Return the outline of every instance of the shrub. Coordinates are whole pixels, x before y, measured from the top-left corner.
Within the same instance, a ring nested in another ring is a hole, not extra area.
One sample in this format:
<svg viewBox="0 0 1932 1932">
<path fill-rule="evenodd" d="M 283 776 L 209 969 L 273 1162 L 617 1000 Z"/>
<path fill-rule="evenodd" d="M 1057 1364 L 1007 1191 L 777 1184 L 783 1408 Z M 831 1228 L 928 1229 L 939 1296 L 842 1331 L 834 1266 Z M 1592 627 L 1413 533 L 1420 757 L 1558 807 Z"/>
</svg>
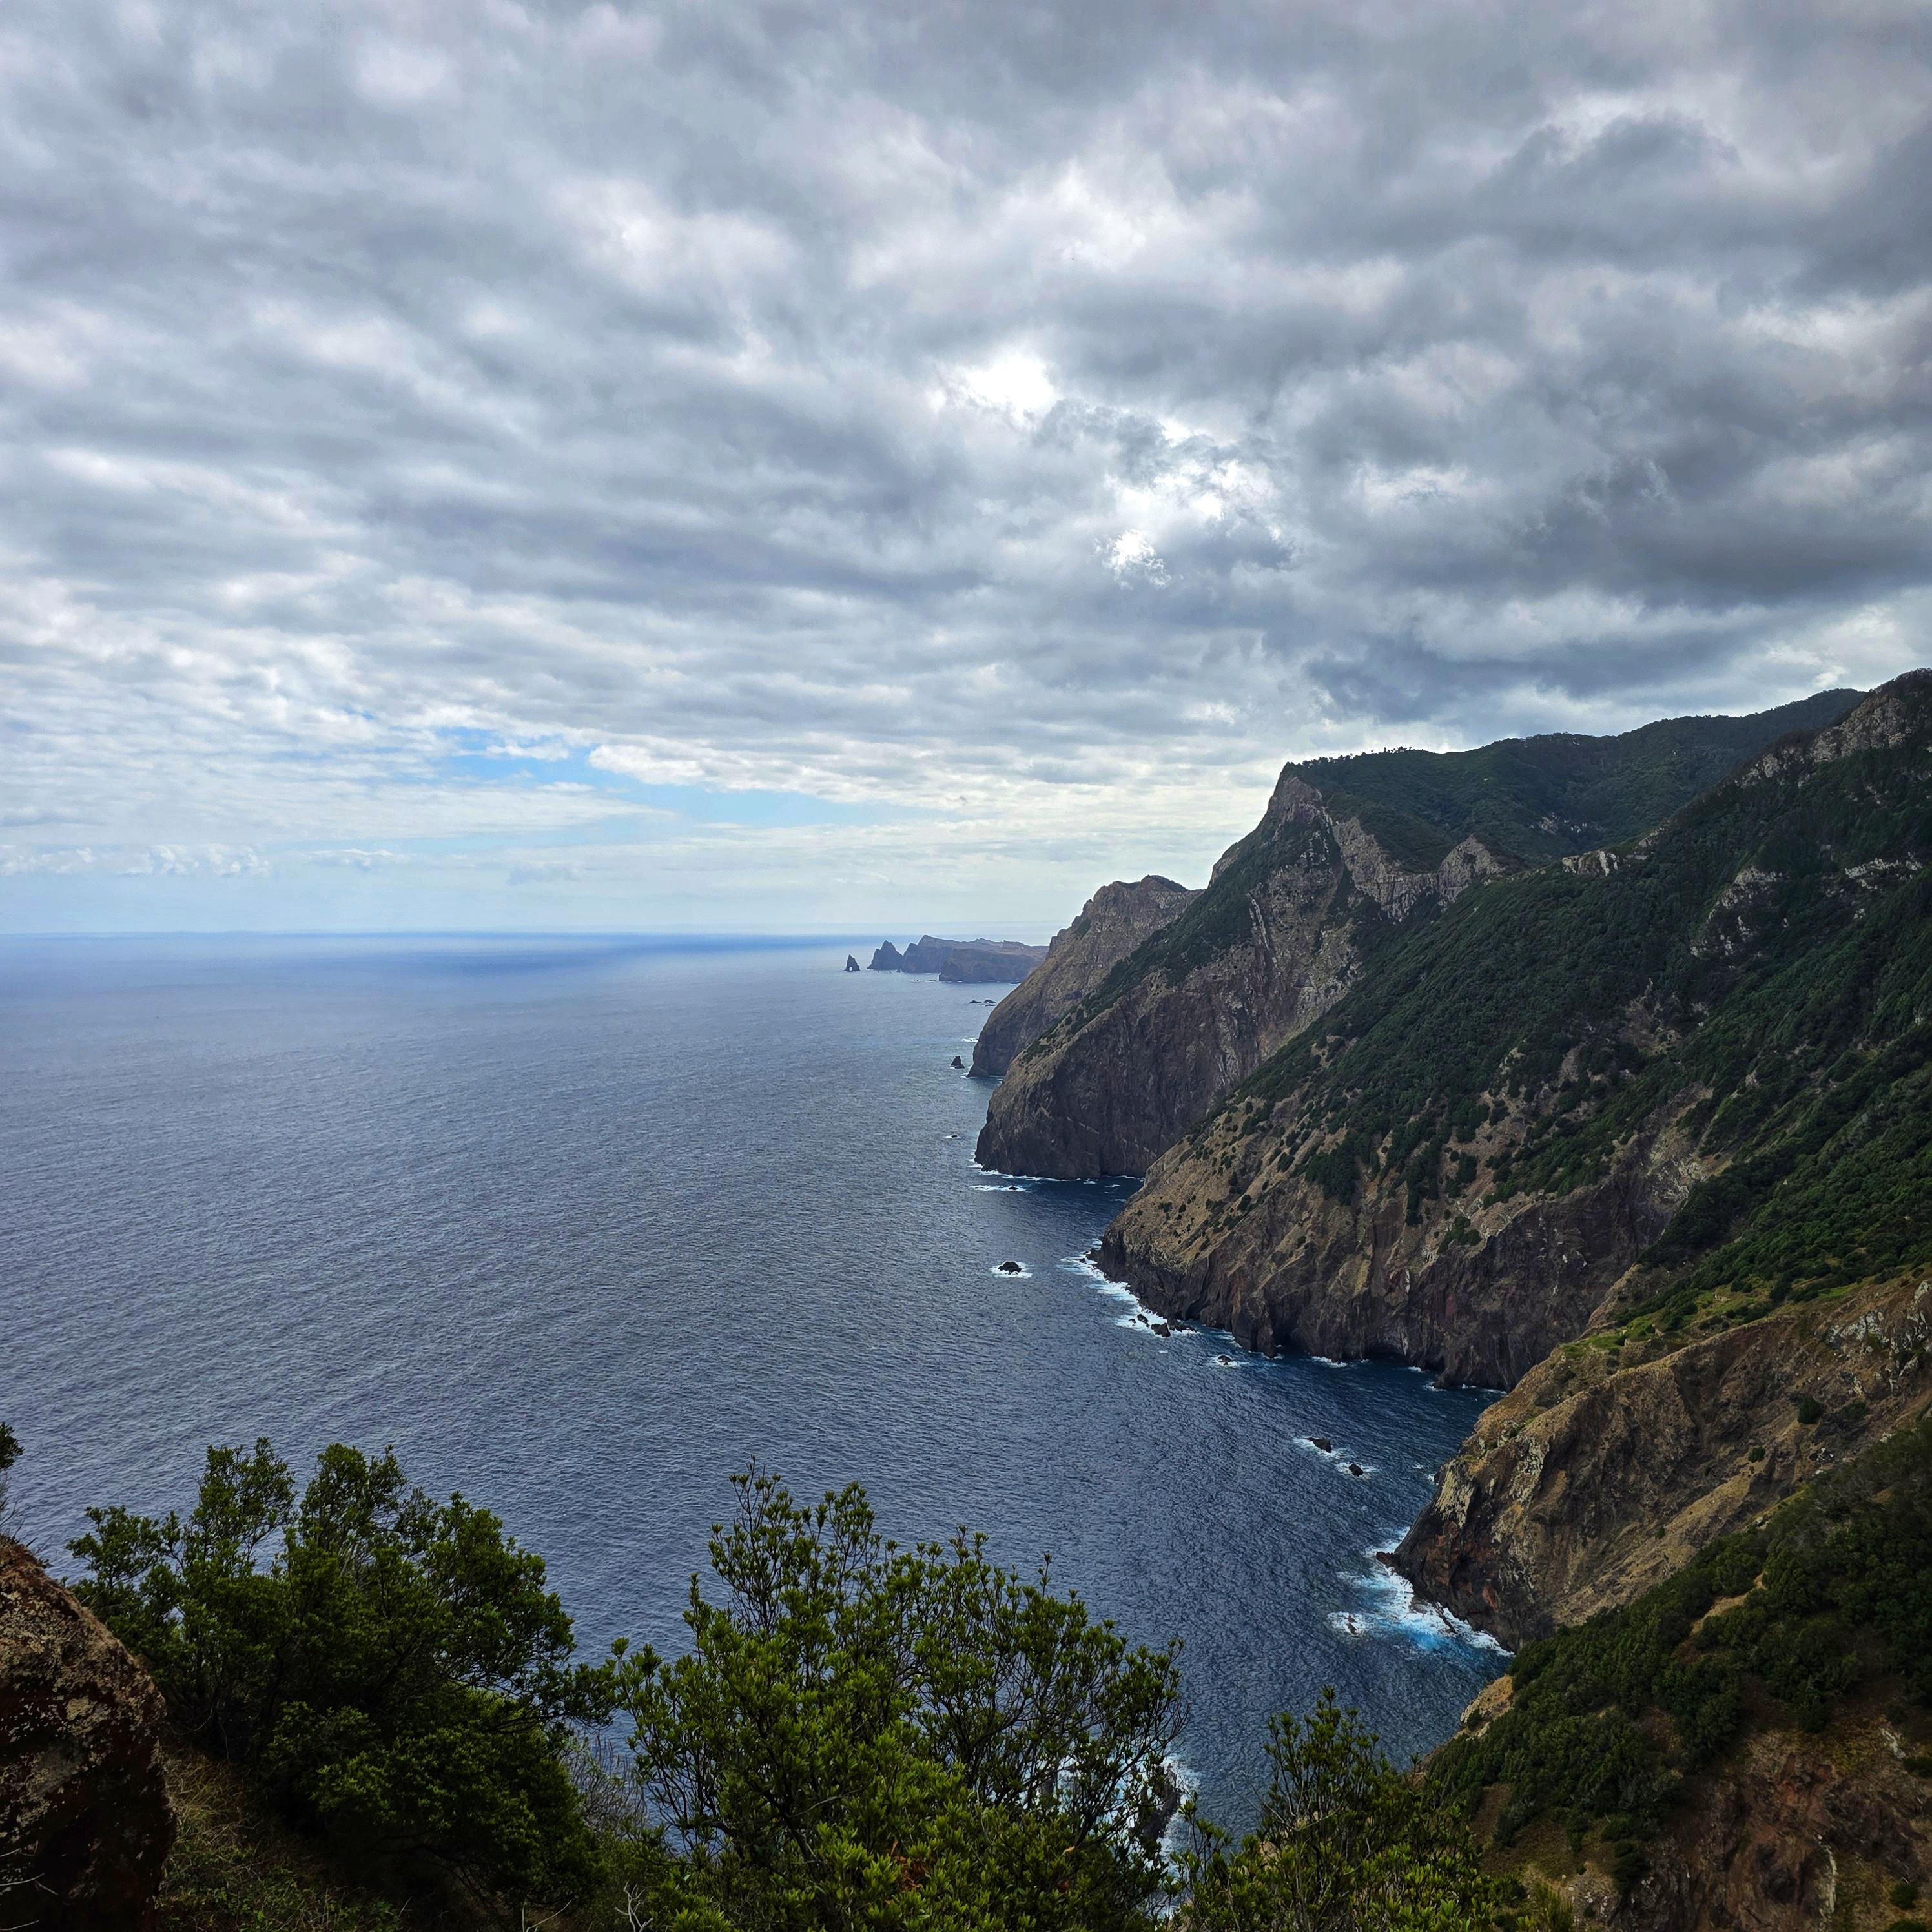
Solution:
<svg viewBox="0 0 1932 1932">
<path fill-rule="evenodd" d="M 1133 1648 L 1080 1602 L 994 1568 L 976 1538 L 902 1550 L 880 1539 L 863 1492 L 855 1486 L 807 1508 L 756 1469 L 739 1478 L 736 1520 L 714 1532 L 710 1553 L 725 1599 L 708 1600 L 694 1579 L 688 1611 L 691 1652 L 670 1663 L 647 1654 L 625 1660 L 620 1676 L 647 1828 L 631 1849 L 624 1880 L 646 1922 L 697 1928 L 820 1926 L 1106 1928 L 1144 1924 L 1144 1905 L 1161 1890 L 1167 1753 L 1178 1730 L 1178 1673 L 1173 1653 Z"/>
<path fill-rule="evenodd" d="M 1352 1932 L 1390 1932 L 1425 1926 L 1432 1932 L 1490 1932 L 1503 1902 L 1501 1888 L 1485 1874 L 1468 1829 L 1431 1791 L 1406 1779 L 1378 1751 L 1376 1739 L 1328 1690 L 1306 1720 L 1283 1714 L 1270 1726 L 1270 1780 L 1256 1828 L 1235 1850 L 1224 1835 L 1200 1824 L 1184 1867 L 1192 1896 L 1186 1922 L 1191 1932 L 1273 1932 L 1275 1928 L 1349 1928 Z"/>
<path fill-rule="evenodd" d="M 517 1548 L 495 1516 L 454 1495 L 442 1503 L 409 1486 L 393 1452 L 374 1458 L 339 1444 L 324 1450 L 298 1502 L 290 1471 L 263 1439 L 252 1451 L 212 1448 L 193 1513 L 157 1521 L 116 1508 L 88 1510 L 92 1529 L 70 1546 L 92 1571 L 75 1592 L 146 1659 L 179 1724 L 246 1772 L 283 1812 L 354 1847 L 368 1865 L 434 1866 L 480 1894 L 569 1898 L 589 1889 L 598 1863 L 565 1760 L 570 1724 L 609 1715 L 610 1672 L 572 1666 L 572 1628 L 537 1556 Z"/>
</svg>

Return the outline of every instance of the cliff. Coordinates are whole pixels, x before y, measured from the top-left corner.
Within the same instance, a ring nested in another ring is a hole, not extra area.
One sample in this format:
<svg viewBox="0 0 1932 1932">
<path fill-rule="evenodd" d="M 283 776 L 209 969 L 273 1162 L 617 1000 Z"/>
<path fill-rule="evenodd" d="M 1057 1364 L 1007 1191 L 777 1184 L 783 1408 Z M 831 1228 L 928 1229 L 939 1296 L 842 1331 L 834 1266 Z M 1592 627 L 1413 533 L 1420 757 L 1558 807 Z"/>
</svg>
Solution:
<svg viewBox="0 0 1932 1932">
<path fill-rule="evenodd" d="M 1493 1632 L 1513 1647 L 1636 1598 L 1714 1539 L 1746 1526 L 1804 1482 L 1914 1422 L 1932 1406 L 1932 1281 L 1911 1274 L 1736 1322 L 1748 1304 L 1733 1296 L 1701 1318 L 1706 1332 L 1681 1343 L 1644 1320 L 1607 1328 L 1554 1352 L 1484 1414 L 1467 1443 L 1438 1477 L 1434 1497 L 1392 1558 L 1420 1593 Z"/>
<path fill-rule="evenodd" d="M 1508 1385 L 1592 1323 L 1641 1256 L 1673 1322 L 1738 1280 L 1756 1294 L 1821 1292 L 1932 1253 L 1932 1233 L 1907 1208 L 1932 1120 L 1932 834 L 1922 802 L 1932 720 L 1932 674 L 1918 674 L 1876 695 L 1839 730 L 1783 745 L 1706 795 L 1638 846 L 1490 882 L 1381 956 L 1363 982 L 1160 1162 L 1102 1241 L 1102 1263 L 1162 1311 L 1227 1327 L 1251 1347 L 1398 1357 L 1461 1381 Z"/>
<path fill-rule="evenodd" d="M 1403 1358 L 1456 1380 L 1514 1387 L 1439 1476 L 1432 1501 L 1392 1559 L 1420 1592 L 1517 1646 L 1640 1600 L 1702 1550 L 1925 1414 L 1932 1393 L 1932 674 L 1915 673 L 1877 692 L 1834 727 L 1781 739 L 1640 841 L 1487 881 L 1378 955 L 1356 987 L 1160 1160 L 1102 1240 L 1102 1264 L 1162 1312 L 1228 1328 L 1250 1347 Z M 1658 1924 L 1691 1924 L 1706 1906 L 1681 1900 Z"/>
<path fill-rule="evenodd" d="M 160 1696 L 135 1658 L 20 1544 L 0 1538 L 0 1922 L 52 1932 L 142 1932 L 155 1924 L 154 1898 L 175 1832 L 160 1760 Z"/>
<path fill-rule="evenodd" d="M 1204 892 L 1016 1058 L 991 1102 L 976 1158 L 991 1168 L 1067 1178 L 1144 1172 L 1156 1158 L 1272 1054 L 1328 1012 L 1393 939 L 1453 904 L 1478 880 L 1636 838 L 1785 732 L 1836 721 L 1858 695 L 1838 692 L 1748 718 L 1672 719 L 1607 740 L 1558 734 L 1445 754 L 1406 751 L 1288 765 L 1258 826 L 1222 856 Z"/>
<path fill-rule="evenodd" d="M 1071 1178 L 1143 1172 L 1212 1102 L 1339 999 L 1391 928 L 1450 901 L 1476 879 L 1502 870 L 1508 862 L 1474 840 L 1462 841 L 1426 872 L 1408 872 L 1354 819 L 1338 819 L 1292 772 L 1283 776 L 1260 827 L 1219 861 L 1209 886 L 1170 924 L 1114 968 L 1096 991 L 1018 1056 L 992 1100 L 976 1154 L 983 1167 Z"/>
<path fill-rule="evenodd" d="M 1041 963 L 988 1016 L 975 1045 L 970 1071 L 976 1076 L 1005 1074 L 1016 1055 L 1094 992 L 1114 966 L 1147 939 L 1172 921 L 1198 895 L 1170 880 L 1150 874 L 1135 883 L 1117 882 L 1100 887 L 1070 924 L 1054 937 Z"/>
<path fill-rule="evenodd" d="M 1018 942 L 978 940 L 970 942 L 939 942 L 946 948 L 937 968 L 938 976 L 943 982 L 973 984 L 1017 984 L 1024 981 L 1045 959 L 1047 948 Z"/>
</svg>

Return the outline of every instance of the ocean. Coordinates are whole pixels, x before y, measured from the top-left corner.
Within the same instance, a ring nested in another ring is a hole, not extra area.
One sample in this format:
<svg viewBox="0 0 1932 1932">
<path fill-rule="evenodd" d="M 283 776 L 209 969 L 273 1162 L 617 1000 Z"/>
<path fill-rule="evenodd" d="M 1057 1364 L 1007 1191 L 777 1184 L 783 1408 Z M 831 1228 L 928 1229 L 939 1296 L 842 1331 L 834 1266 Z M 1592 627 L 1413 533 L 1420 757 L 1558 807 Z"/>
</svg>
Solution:
<svg viewBox="0 0 1932 1932">
<path fill-rule="evenodd" d="M 1181 1639 L 1189 1717 L 1179 1753 L 1210 1816 L 1245 1823 L 1261 1786 L 1267 1718 L 1334 1686 L 1403 1759 L 1443 1739 L 1503 1656 L 1410 1599 L 1371 1554 L 1396 1539 L 1486 1400 L 1394 1366 L 1252 1358 L 1212 1332 L 1161 1338 L 1082 1258 L 1132 1184 L 1012 1180 L 973 1164 L 988 1089 L 957 1072 L 995 989 L 840 969 L 853 943 L 406 937 L 0 941 L 0 1412 L 26 1444 L 12 1486 L 20 1532 L 60 1571 L 90 1503 L 161 1510 L 190 1500 L 206 1444 L 269 1438 L 302 1468 L 330 1440 L 396 1448 L 414 1479 L 486 1504 L 540 1553 L 592 1652 L 620 1634 L 677 1650 L 686 1594 L 737 1472 L 754 1457 L 804 1495 L 856 1480 L 900 1540 L 983 1530 L 998 1561 L 1028 1571 L 1040 1562 L 1136 1640 Z"/>
</svg>

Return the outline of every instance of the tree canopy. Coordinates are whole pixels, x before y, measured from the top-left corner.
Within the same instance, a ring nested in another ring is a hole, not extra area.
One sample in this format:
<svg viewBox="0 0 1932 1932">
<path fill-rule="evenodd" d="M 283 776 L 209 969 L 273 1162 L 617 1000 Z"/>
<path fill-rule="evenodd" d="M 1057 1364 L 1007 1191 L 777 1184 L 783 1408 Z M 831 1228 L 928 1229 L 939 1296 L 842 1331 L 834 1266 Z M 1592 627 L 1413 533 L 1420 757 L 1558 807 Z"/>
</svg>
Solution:
<svg viewBox="0 0 1932 1932">
<path fill-rule="evenodd" d="M 627 1660 L 621 1688 L 649 1828 L 630 1861 L 634 1892 L 650 1899 L 655 1924 L 806 1932 L 829 1927 L 1105 1928 L 1136 1924 L 1162 1885 L 1167 1754 L 1178 1729 L 1178 1673 L 1173 1652 L 1134 1648 L 1078 1599 L 996 1568 L 977 1537 L 901 1549 L 880 1537 L 863 1492 L 854 1486 L 808 1506 L 756 1470 L 739 1478 L 736 1516 L 714 1533 L 710 1555 L 724 1599 L 712 1602 L 693 1580 L 685 1657 Z"/>
<path fill-rule="evenodd" d="M 570 1724 L 609 1715 L 610 1670 L 572 1664 L 572 1627 L 537 1555 L 518 1548 L 495 1516 L 455 1495 L 441 1502 L 409 1486 L 393 1451 L 375 1457 L 339 1444 L 325 1450 L 298 1499 L 290 1470 L 264 1438 L 252 1450 L 211 1448 L 194 1510 L 157 1520 L 116 1508 L 88 1510 L 92 1529 L 71 1546 L 93 1573 L 76 1592 L 146 1659 L 178 1721 L 249 1771 L 286 1812 L 356 1847 L 364 1863 L 430 1863 L 479 1894 L 576 1897 L 591 1886 L 600 1862 L 566 1766 Z"/>
</svg>

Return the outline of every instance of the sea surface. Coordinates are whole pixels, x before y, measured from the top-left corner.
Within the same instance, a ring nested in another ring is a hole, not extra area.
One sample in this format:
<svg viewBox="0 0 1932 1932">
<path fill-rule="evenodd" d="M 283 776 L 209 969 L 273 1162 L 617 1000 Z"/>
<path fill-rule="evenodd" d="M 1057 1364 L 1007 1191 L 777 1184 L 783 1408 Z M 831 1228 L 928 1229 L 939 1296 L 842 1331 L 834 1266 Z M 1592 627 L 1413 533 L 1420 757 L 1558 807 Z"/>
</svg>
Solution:
<svg viewBox="0 0 1932 1932">
<path fill-rule="evenodd" d="M 1132 1185 L 1010 1181 L 972 1162 L 988 1089 L 956 1072 L 996 990 L 841 969 L 848 945 L 417 938 L 0 941 L 0 1411 L 27 1444 L 13 1488 L 22 1533 L 60 1570 L 89 1503 L 160 1510 L 189 1500 L 206 1444 L 269 1437 L 300 1466 L 329 1440 L 396 1447 L 416 1480 L 486 1503 L 539 1552 L 593 1652 L 620 1634 L 680 1648 L 682 1609 L 736 1472 L 754 1457 L 806 1494 L 856 1479 L 900 1539 L 984 1529 L 999 1560 L 1075 1587 L 1137 1640 L 1182 1639 L 1190 1715 L 1179 1754 L 1211 1816 L 1245 1822 L 1262 1783 L 1266 1718 L 1335 1685 L 1402 1757 L 1441 1741 L 1502 1656 L 1424 1610 L 1371 1557 L 1397 1538 L 1486 1399 L 1391 1366 L 1258 1360 L 1212 1332 L 1162 1339 L 1082 1259 Z"/>
</svg>

